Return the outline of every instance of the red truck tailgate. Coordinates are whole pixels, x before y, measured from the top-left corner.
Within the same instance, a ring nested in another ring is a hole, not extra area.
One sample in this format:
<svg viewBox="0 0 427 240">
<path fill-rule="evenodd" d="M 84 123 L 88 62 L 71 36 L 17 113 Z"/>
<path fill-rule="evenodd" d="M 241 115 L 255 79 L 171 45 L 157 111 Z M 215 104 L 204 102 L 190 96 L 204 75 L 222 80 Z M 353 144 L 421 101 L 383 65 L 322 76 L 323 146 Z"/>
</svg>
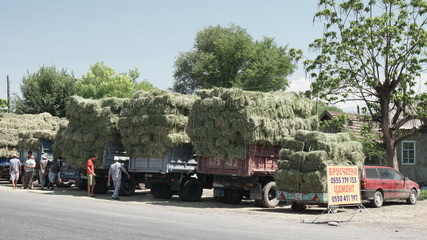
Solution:
<svg viewBox="0 0 427 240">
<path fill-rule="evenodd" d="M 198 172 L 201 173 L 217 175 L 224 175 L 241 176 L 243 177 L 257 175 L 264 175 L 273 173 L 277 168 L 277 163 L 279 156 L 280 147 L 267 147 L 261 146 L 253 145 L 249 147 L 246 159 L 226 159 L 228 160 L 214 158 L 202 157 L 197 157 L 198 165 L 197 163 Z"/>
</svg>

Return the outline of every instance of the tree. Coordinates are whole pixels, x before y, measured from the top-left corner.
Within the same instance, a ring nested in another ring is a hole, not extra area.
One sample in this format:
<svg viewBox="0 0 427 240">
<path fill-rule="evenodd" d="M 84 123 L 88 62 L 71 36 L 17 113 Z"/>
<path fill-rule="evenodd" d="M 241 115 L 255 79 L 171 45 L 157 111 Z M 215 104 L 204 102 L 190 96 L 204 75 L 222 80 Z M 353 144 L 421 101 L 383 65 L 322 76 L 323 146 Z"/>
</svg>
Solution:
<svg viewBox="0 0 427 240">
<path fill-rule="evenodd" d="M 7 102 L 8 101 L 0 98 L 0 112 L 6 112 L 8 111 L 7 106 L 8 108 Z"/>
<path fill-rule="evenodd" d="M 243 28 L 233 25 L 226 28 L 219 26 L 209 26 L 197 33 L 193 50 L 186 52 L 180 53 L 175 63 L 174 81 L 172 89 L 174 91 L 184 93 L 193 93 L 197 90 L 203 88 L 223 87 L 227 88 L 236 87 L 251 90 L 267 91 L 285 89 L 288 85 L 288 80 L 285 78 L 294 71 L 295 67 L 289 54 L 287 47 L 278 46 L 272 38 L 265 37 L 260 41 L 253 41 L 250 35 Z"/>
<path fill-rule="evenodd" d="M 68 73 L 65 69 L 57 70 L 55 66 L 43 66 L 35 73 L 29 74 L 23 78 L 21 86 L 22 99 L 16 94 L 14 100 L 15 113 L 23 113 L 36 114 L 44 112 L 47 112 L 53 115 L 62 117 L 65 116 L 65 108 L 68 98 L 75 93 L 75 83 L 76 81 L 72 72 Z"/>
<path fill-rule="evenodd" d="M 420 74 L 425 66 L 427 41 L 426 24 L 427 3 L 423 0 L 349 0 L 343 1 L 339 4 L 334 0 L 319 0 L 321 10 L 316 13 L 315 18 L 325 22 L 325 30 L 322 38 L 316 40 L 310 46 L 318 50 L 320 54 L 313 60 L 307 60 L 304 64 L 307 70 L 315 81 L 312 85 L 313 93 L 330 101 L 341 101 L 362 100 L 367 105 L 362 110 L 370 115 L 373 121 L 378 122 L 381 128 L 387 157 L 387 161 L 390 166 L 398 168 L 396 153 L 397 143 L 415 134 L 424 128 L 416 128 L 408 132 L 398 131 L 403 125 L 410 122 L 418 117 L 418 113 L 414 109 L 419 96 L 413 89 Z"/>
<path fill-rule="evenodd" d="M 106 97 L 116 97 L 121 98 L 132 97 L 134 90 L 134 86 L 136 86 L 136 79 L 140 75 L 137 69 L 132 70 L 128 73 L 117 74 L 113 68 L 107 65 L 102 62 L 98 62 L 91 66 L 88 72 L 82 76 L 82 78 L 78 80 L 77 85 L 77 95 L 86 98 L 96 99 L 100 99 Z"/>
<path fill-rule="evenodd" d="M 153 84 L 145 80 L 140 82 L 135 85 L 134 89 L 135 93 L 137 91 L 143 90 L 144 91 L 151 91 L 157 89 Z"/>
</svg>

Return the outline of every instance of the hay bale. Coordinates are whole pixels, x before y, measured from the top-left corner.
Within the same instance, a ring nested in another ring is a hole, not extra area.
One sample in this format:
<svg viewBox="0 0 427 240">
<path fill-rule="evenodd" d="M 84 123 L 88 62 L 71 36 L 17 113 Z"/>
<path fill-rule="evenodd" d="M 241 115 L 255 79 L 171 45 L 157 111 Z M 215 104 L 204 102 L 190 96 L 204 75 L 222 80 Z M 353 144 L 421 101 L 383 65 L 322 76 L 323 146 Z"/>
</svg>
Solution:
<svg viewBox="0 0 427 240">
<path fill-rule="evenodd" d="M 238 156 L 240 160 L 246 158 L 245 152 L 249 145 L 275 146 L 284 144 L 284 139 L 293 136 L 297 129 L 301 129 L 312 130 L 318 122 L 314 116 L 313 112 L 314 106 L 312 102 L 293 93 L 276 92 L 268 93 L 250 91 L 246 91 L 239 89 L 229 89 L 217 88 L 210 90 L 202 90 L 197 93 L 200 98 L 195 101 L 189 115 L 187 133 L 194 142 L 197 155 L 204 156 L 215 157 L 221 159 L 228 159 Z M 297 146 L 298 150 L 303 150 Z"/>
<path fill-rule="evenodd" d="M 186 95 L 160 90 L 150 92 L 141 92 L 134 96 L 134 99 L 129 99 L 124 102 L 118 123 L 119 132 L 121 136 L 123 145 L 128 155 L 136 157 L 162 157 L 169 148 L 192 142 L 186 131 L 189 113 L 197 96 Z"/>
<path fill-rule="evenodd" d="M 295 192 L 299 191 L 299 187 L 301 183 L 302 179 L 302 173 L 296 170 L 290 170 L 280 169 L 275 171 L 274 176 L 277 188 L 284 191 Z"/>
<path fill-rule="evenodd" d="M 82 98 L 74 95 L 70 100 L 66 110 L 66 116 L 69 121 L 68 124 L 63 124 L 59 130 L 53 146 L 54 152 L 54 157 L 62 157 L 66 159 L 68 164 L 78 167 L 84 167 L 87 160 L 94 153 L 98 154 L 98 161 L 95 162 L 98 165 L 102 163 L 102 158 L 105 141 L 119 141 L 120 137 L 118 127 L 119 114 L 124 101 L 124 99 L 116 98 L 108 98 L 96 100 Z"/>
<path fill-rule="evenodd" d="M 51 140 L 56 133 L 60 123 L 63 119 L 55 117 L 48 113 L 34 114 L 24 114 L 0 113 L 0 135 L 2 136 L 0 142 L 0 156 L 10 156 L 10 154 L 15 153 L 20 149 L 29 150 L 39 150 L 42 144 L 38 144 L 42 139 Z"/>
</svg>

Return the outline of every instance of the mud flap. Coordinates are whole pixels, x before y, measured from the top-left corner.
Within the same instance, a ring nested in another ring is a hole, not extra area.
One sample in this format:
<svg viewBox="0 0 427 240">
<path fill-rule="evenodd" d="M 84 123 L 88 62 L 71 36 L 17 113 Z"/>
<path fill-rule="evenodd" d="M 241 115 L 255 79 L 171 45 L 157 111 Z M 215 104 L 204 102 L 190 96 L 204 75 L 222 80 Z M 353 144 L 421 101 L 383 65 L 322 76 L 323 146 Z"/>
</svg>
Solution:
<svg viewBox="0 0 427 240">
<path fill-rule="evenodd" d="M 261 185 L 259 184 L 258 184 L 254 185 L 254 186 L 250 188 L 250 199 L 254 199 L 258 200 L 262 199 L 262 192 Z"/>
</svg>

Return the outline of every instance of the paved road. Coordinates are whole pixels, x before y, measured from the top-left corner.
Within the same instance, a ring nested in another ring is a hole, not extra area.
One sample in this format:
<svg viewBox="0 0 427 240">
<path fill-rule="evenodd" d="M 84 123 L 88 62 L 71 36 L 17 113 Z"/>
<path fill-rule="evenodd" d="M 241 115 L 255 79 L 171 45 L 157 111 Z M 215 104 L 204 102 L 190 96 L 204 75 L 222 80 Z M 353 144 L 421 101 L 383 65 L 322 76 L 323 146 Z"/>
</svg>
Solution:
<svg viewBox="0 0 427 240">
<path fill-rule="evenodd" d="M 207 214 L 201 209 L 186 208 L 178 209 L 140 202 L 119 202 L 110 200 L 106 198 L 89 198 L 84 196 L 62 195 L 44 191 L 11 190 L 10 188 L 0 187 L 0 239 L 187 239 L 311 239 L 392 239 L 380 233 L 372 232 L 368 235 L 359 229 L 344 226 L 338 227 L 333 227 L 323 224 L 285 223 L 279 219 L 258 218 L 252 215 L 215 214 L 211 212 Z"/>
</svg>

